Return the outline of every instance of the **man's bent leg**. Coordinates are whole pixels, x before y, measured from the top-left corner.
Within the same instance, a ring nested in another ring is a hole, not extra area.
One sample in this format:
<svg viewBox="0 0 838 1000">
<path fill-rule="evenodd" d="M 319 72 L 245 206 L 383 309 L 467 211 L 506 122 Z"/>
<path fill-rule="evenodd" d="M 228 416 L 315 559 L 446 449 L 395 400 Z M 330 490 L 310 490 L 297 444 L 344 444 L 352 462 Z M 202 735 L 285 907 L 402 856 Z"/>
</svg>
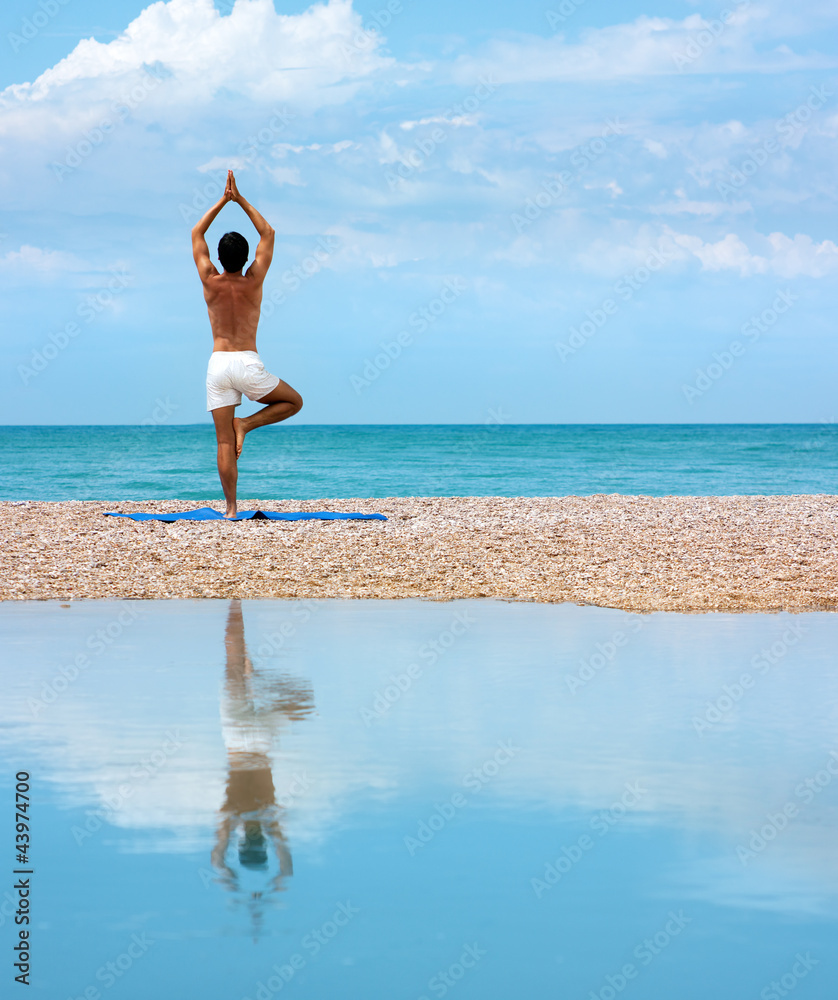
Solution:
<svg viewBox="0 0 838 1000">
<path fill-rule="evenodd" d="M 237 468 L 236 435 L 234 427 L 234 415 L 236 407 L 232 405 L 218 408 L 212 411 L 215 424 L 217 440 L 217 465 L 226 503 L 225 517 L 235 517 L 237 512 Z"/>
<path fill-rule="evenodd" d="M 276 423 L 289 418 L 301 410 L 303 403 L 302 397 L 287 383 L 280 381 L 278 385 L 269 393 L 257 401 L 266 404 L 263 409 L 246 418 L 235 418 L 233 422 L 236 440 L 236 454 L 240 456 L 245 435 L 255 428 Z"/>
</svg>

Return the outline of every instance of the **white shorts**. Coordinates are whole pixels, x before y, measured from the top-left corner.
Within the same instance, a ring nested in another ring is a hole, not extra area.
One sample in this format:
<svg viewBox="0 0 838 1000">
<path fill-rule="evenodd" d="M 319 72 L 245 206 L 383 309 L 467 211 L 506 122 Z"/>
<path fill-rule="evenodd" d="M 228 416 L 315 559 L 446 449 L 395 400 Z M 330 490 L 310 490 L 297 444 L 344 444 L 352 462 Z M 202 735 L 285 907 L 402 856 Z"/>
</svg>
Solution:
<svg viewBox="0 0 838 1000">
<path fill-rule="evenodd" d="M 236 352 L 213 352 L 209 360 L 207 375 L 207 410 L 210 411 L 220 407 L 240 405 L 243 393 L 249 400 L 258 400 L 272 391 L 280 382 L 279 378 L 267 372 L 255 351 L 238 351 Z"/>
</svg>

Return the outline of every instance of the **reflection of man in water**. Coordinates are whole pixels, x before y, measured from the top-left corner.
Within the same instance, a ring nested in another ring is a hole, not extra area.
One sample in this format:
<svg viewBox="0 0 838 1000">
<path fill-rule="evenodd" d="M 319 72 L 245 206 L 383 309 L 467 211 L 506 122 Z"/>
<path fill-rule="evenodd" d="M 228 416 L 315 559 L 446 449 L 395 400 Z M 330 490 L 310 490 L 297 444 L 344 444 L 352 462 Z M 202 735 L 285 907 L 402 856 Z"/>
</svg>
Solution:
<svg viewBox="0 0 838 1000">
<path fill-rule="evenodd" d="M 212 863 L 224 885 L 235 892 L 239 887 L 239 875 L 226 863 L 231 838 L 241 828 L 238 850 L 238 862 L 242 870 L 258 873 L 269 870 L 269 845 L 273 844 L 280 870 L 267 884 L 268 893 L 281 889 L 283 880 L 292 874 L 292 859 L 280 823 L 282 810 L 276 801 L 270 754 L 273 748 L 275 734 L 282 722 L 304 718 L 313 708 L 312 693 L 305 683 L 289 677 L 254 670 L 246 650 L 241 603 L 234 599 L 230 604 L 225 638 L 226 654 L 225 684 L 221 704 L 222 731 L 228 754 L 228 776 L 225 801 L 221 809 Z M 259 900 L 264 892 L 253 892 L 250 899 Z"/>
</svg>

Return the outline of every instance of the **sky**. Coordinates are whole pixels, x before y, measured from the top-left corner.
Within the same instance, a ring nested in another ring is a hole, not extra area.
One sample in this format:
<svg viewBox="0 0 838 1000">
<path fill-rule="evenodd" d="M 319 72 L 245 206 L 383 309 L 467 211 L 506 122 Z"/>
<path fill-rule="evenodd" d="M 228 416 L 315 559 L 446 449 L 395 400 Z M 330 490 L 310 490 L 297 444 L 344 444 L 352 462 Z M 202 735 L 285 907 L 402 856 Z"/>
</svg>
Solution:
<svg viewBox="0 0 838 1000">
<path fill-rule="evenodd" d="M 269 219 L 277 234 L 258 340 L 264 364 L 303 394 L 299 423 L 833 422 L 838 352 L 833 334 L 837 269 L 835 153 L 838 122 L 838 8 L 829 0 L 791 4 L 773 0 L 492 0 L 423 1 L 171 0 L 147 5 L 129 0 L 10 0 L 0 11 L 0 331 L 5 358 L 0 422 L 7 424 L 172 424 L 206 422 L 204 378 L 212 337 L 190 249 L 190 227 L 220 195 L 227 167 L 235 168 L 241 192 Z M 240 230 L 255 248 L 258 237 L 238 205 L 227 205 L 207 234 L 212 252 L 225 230 Z"/>
</svg>

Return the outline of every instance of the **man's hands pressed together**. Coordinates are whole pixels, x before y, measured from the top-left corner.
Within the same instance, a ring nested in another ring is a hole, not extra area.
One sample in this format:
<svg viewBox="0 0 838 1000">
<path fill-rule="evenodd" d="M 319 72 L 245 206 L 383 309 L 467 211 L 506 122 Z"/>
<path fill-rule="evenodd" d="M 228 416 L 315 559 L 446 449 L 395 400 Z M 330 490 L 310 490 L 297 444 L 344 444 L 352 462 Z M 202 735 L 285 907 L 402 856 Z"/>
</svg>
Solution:
<svg viewBox="0 0 838 1000">
<path fill-rule="evenodd" d="M 232 170 L 228 168 L 227 180 L 224 195 L 225 201 L 231 201 L 240 202 L 240 195 L 238 191 L 234 175 Z"/>
</svg>

